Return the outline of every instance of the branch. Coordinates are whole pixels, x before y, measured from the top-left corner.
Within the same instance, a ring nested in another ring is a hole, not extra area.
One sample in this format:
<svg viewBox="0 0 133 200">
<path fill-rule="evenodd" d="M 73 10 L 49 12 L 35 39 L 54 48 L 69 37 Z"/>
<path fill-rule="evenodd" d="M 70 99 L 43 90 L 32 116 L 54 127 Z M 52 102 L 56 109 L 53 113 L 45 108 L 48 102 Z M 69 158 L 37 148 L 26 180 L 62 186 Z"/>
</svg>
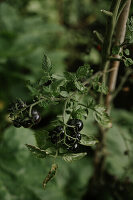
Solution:
<svg viewBox="0 0 133 200">
<path fill-rule="evenodd" d="M 115 42 L 116 46 L 123 43 L 124 41 L 126 29 L 126 23 L 128 18 L 129 12 L 131 1 L 132 0 L 128 0 L 126 5 L 121 13 L 121 14 L 118 21 L 116 31 L 116 37 Z M 109 80 L 109 92 L 106 98 L 106 105 L 109 113 L 110 109 L 111 105 L 110 105 L 112 101 L 112 93 L 114 92 L 116 84 L 118 72 L 120 61 L 114 61 L 113 63 L 112 61 L 111 68 L 113 68 L 115 69 L 111 72 Z M 115 59 L 120 59 L 120 56 L 118 55 L 114 55 Z M 121 52 L 121 49 L 120 50 Z"/>
<path fill-rule="evenodd" d="M 110 57 L 111 49 L 112 39 L 116 23 L 118 12 L 121 1 L 122 0 L 113 0 L 112 3 L 111 7 L 110 12 L 114 14 L 113 15 L 112 17 L 108 17 L 106 28 L 106 32 L 104 40 L 102 55 L 102 60 L 101 67 L 102 67 L 104 72 L 107 71 L 109 66 L 110 62 L 108 59 L 109 55 Z M 103 83 L 104 81 L 105 85 L 107 80 L 107 75 L 104 73 L 102 80 Z M 100 103 L 104 103 L 102 102 L 103 100 L 103 94 L 101 94 L 100 99 Z"/>
<path fill-rule="evenodd" d="M 128 77 L 132 72 L 131 70 L 127 70 L 124 77 L 122 78 L 120 83 L 118 87 L 115 91 L 113 95 L 112 93 L 112 100 L 116 97 L 121 90 Z"/>
</svg>

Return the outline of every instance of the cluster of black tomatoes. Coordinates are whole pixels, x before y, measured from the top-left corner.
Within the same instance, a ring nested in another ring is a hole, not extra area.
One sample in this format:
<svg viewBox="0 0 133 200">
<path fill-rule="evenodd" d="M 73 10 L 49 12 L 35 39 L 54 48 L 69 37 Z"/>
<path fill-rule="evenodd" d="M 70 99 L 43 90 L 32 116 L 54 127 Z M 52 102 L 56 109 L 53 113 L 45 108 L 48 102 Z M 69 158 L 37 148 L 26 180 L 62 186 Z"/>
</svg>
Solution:
<svg viewBox="0 0 133 200">
<path fill-rule="evenodd" d="M 52 131 L 49 132 L 49 137 L 50 135 L 51 141 L 54 145 L 55 144 L 63 143 L 67 148 L 68 149 L 73 151 L 74 150 L 78 149 L 79 143 L 80 139 L 81 141 L 81 136 L 80 132 L 83 128 L 83 122 L 79 119 L 71 119 L 67 122 L 67 126 L 66 131 L 64 131 L 64 127 L 63 126 L 59 126 L 55 127 Z"/>
<path fill-rule="evenodd" d="M 39 112 L 37 110 L 33 109 L 31 111 L 31 116 L 29 116 L 29 107 L 27 107 L 27 106 L 23 101 L 19 100 L 18 99 L 15 103 L 10 106 L 9 110 L 10 114 L 10 118 L 12 119 L 13 124 L 16 128 L 20 128 L 22 126 L 25 128 L 29 128 L 39 123 L 41 118 Z"/>
</svg>

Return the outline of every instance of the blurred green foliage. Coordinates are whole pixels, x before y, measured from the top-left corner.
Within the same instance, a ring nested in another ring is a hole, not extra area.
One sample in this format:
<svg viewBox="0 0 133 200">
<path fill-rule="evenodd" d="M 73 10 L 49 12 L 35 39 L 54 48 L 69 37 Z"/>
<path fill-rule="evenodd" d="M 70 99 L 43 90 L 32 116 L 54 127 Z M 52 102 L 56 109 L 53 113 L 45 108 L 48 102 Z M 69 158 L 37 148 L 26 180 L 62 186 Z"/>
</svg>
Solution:
<svg viewBox="0 0 133 200">
<path fill-rule="evenodd" d="M 31 100 L 28 91 L 25 86 L 25 81 L 30 80 L 31 82 L 35 81 L 40 77 L 43 54 L 47 54 L 50 58 L 54 67 L 54 71 L 62 73 L 64 70 L 73 71 L 83 64 L 88 63 L 94 66 L 94 70 L 98 70 L 98 65 L 100 62 L 100 52 L 97 48 L 98 42 L 92 36 L 92 31 L 96 29 L 104 33 L 105 23 L 105 18 L 100 12 L 101 9 L 108 9 L 110 5 L 110 0 L 101 0 L 57 0 L 47 0 L 43 1 L 39 0 L 8 0 L 4 1 L 0 1 L 0 122 L 0 199 L 5 200 L 50 200 L 54 199 L 71 200 L 80 200 L 88 188 L 88 181 L 91 176 L 93 171 L 92 150 L 90 149 L 90 156 L 81 161 L 77 161 L 71 164 L 67 164 L 59 160 L 59 168 L 56 176 L 52 182 L 48 183 L 47 187 L 45 191 L 41 188 L 42 181 L 49 170 L 52 160 L 42 160 L 34 158 L 27 150 L 25 146 L 26 143 L 35 144 L 33 135 L 34 131 L 21 128 L 17 129 L 10 127 L 10 123 L 7 114 L 7 110 L 9 103 L 19 97 L 29 101 Z M 127 112 L 123 110 L 113 110 L 112 117 L 114 124 L 107 137 L 107 148 L 109 153 L 107 157 L 106 166 L 107 171 L 118 178 L 123 180 L 128 176 L 133 182 L 132 164 L 132 153 L 133 131 L 132 122 L 133 116 L 132 112 Z M 92 136 L 96 135 L 97 129 L 91 118 L 88 118 L 83 131 L 87 134 Z M 52 108 L 45 112 L 46 117 L 50 115 L 58 113 L 58 107 Z M 110 195 L 107 199 L 114 199 Z M 133 10 L 133 5 L 131 11 Z"/>
</svg>

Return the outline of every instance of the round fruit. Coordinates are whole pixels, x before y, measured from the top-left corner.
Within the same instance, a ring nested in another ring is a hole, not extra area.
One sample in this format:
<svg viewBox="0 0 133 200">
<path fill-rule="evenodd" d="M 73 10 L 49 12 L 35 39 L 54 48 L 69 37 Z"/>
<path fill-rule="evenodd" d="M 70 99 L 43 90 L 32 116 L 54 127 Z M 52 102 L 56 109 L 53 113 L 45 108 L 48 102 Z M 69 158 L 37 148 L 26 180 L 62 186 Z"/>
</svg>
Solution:
<svg viewBox="0 0 133 200">
<path fill-rule="evenodd" d="M 58 139 L 63 139 L 64 137 L 64 131 L 63 126 L 58 126 L 54 128 L 53 133 L 53 134 L 57 135 Z"/>
<path fill-rule="evenodd" d="M 32 116 L 32 119 L 35 124 L 38 124 L 39 123 L 41 119 L 40 114 L 37 110 L 32 110 L 32 114 L 31 112 Z"/>
<path fill-rule="evenodd" d="M 29 119 L 29 120 L 24 121 L 20 124 L 25 128 L 30 128 L 33 124 L 31 120 Z"/>
<path fill-rule="evenodd" d="M 54 144 L 56 144 L 58 140 L 57 136 L 56 135 L 52 135 L 51 138 L 51 142 Z"/>
<path fill-rule="evenodd" d="M 76 137 L 75 139 L 68 136 L 67 136 L 65 140 L 66 144 L 70 145 L 74 144 L 75 140 L 76 142 Z"/>
<path fill-rule="evenodd" d="M 14 127 L 19 128 L 21 127 L 21 125 L 17 120 L 13 120 L 13 123 Z"/>
<path fill-rule="evenodd" d="M 25 107 L 26 105 L 22 100 L 18 100 L 16 101 L 17 107 L 17 109 L 21 109 Z"/>
<path fill-rule="evenodd" d="M 77 133 L 76 137 L 78 140 L 79 142 L 81 139 L 81 134 L 79 133 Z"/>
<path fill-rule="evenodd" d="M 70 148 L 71 151 L 74 151 L 78 149 L 78 143 L 75 142 L 73 146 L 71 147 Z"/>
<path fill-rule="evenodd" d="M 79 119 L 72 119 L 68 121 L 68 125 L 72 126 L 74 127 L 69 127 L 69 129 L 76 129 L 77 131 L 81 131 L 83 128 L 83 122 Z"/>
<path fill-rule="evenodd" d="M 51 132 L 50 130 L 49 135 L 51 138 L 51 142 L 54 144 L 58 142 L 59 141 L 64 138 L 64 131 L 63 126 L 59 126 L 55 127 Z"/>
</svg>

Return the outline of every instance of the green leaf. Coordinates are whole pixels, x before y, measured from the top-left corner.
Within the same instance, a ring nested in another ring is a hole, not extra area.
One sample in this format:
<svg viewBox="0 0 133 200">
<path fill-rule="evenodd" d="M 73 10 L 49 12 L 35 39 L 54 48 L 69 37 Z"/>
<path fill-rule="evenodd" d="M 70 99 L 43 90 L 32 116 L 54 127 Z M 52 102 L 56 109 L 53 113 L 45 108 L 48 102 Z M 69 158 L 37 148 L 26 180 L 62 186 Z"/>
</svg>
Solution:
<svg viewBox="0 0 133 200">
<path fill-rule="evenodd" d="M 50 72 L 52 68 L 50 59 L 45 55 L 44 54 L 42 65 L 42 69 L 46 72 Z"/>
<path fill-rule="evenodd" d="M 91 83 L 93 87 L 93 89 L 97 92 L 104 93 L 102 94 L 107 94 L 108 93 L 108 89 L 103 81 L 102 83 L 98 81 L 96 80 L 98 79 L 96 79 L 91 82 Z"/>
<path fill-rule="evenodd" d="M 119 46 L 114 46 L 112 49 L 112 54 L 114 55 L 119 54 L 120 48 Z"/>
<path fill-rule="evenodd" d="M 132 19 L 128 19 L 127 24 L 126 34 L 125 39 L 128 43 L 132 43 L 133 41 L 133 17 L 130 18 Z"/>
<path fill-rule="evenodd" d="M 68 162 L 70 162 L 81 159 L 82 158 L 87 155 L 86 151 L 85 153 L 81 153 L 73 154 L 75 153 L 70 154 L 72 153 L 66 154 L 61 158 L 65 161 Z"/>
<path fill-rule="evenodd" d="M 78 79 L 84 79 L 92 75 L 93 71 L 92 69 L 91 71 L 90 65 L 87 64 L 83 66 L 80 66 L 76 72 L 76 75 Z"/>
<path fill-rule="evenodd" d="M 133 65 L 133 60 L 130 58 L 126 58 L 125 60 L 124 58 L 124 63 L 126 67 L 128 67 L 132 65 Z"/>
<path fill-rule="evenodd" d="M 41 149 L 37 147 L 32 145 L 26 144 L 27 147 L 29 151 L 31 151 L 36 157 L 40 158 L 44 158 L 48 155 L 47 154 L 45 150 L 41 150 Z"/>
<path fill-rule="evenodd" d="M 61 91 L 60 94 L 62 97 L 68 97 L 68 95 L 69 95 L 67 91 Z"/>
<path fill-rule="evenodd" d="M 81 139 L 80 144 L 84 145 L 85 146 L 93 146 L 98 143 L 98 140 L 95 139 L 91 137 L 89 137 L 85 135 L 81 134 Z"/>
<path fill-rule="evenodd" d="M 47 147 L 45 148 L 50 147 L 46 145 L 48 145 L 48 131 L 44 130 L 35 130 L 35 134 L 34 132 L 35 137 L 38 147 L 42 149 L 45 145 Z"/>
<path fill-rule="evenodd" d="M 66 89 L 67 92 L 75 91 L 76 89 L 75 82 L 73 81 L 67 81 L 65 85 L 64 84 L 65 88 L 62 89 Z"/>
<path fill-rule="evenodd" d="M 130 55 L 130 53 L 129 49 L 125 49 L 124 52 L 126 55 Z"/>
<path fill-rule="evenodd" d="M 73 110 L 72 114 L 71 112 L 72 118 L 82 119 L 80 120 L 82 120 L 84 116 L 85 119 L 88 115 L 88 109 L 87 108 L 83 108 L 81 107 L 76 110 Z"/>
<path fill-rule="evenodd" d="M 93 97 L 89 96 L 87 100 L 88 100 L 87 103 L 87 107 L 90 108 L 94 108 L 95 104 L 95 101 Z"/>
<path fill-rule="evenodd" d="M 94 108 L 95 110 L 93 114 L 94 114 L 94 117 L 97 122 L 101 125 L 105 127 L 110 128 L 112 127 L 112 124 L 108 115 L 104 106 L 100 105 L 96 105 Z"/>
<path fill-rule="evenodd" d="M 87 92 L 87 88 L 80 82 L 79 81 L 75 81 L 75 85 L 78 90 L 83 93 L 86 93 Z"/>
<path fill-rule="evenodd" d="M 76 80 L 76 76 L 75 73 L 68 72 L 64 72 L 64 74 L 65 78 L 69 81 L 75 81 Z"/>
</svg>

